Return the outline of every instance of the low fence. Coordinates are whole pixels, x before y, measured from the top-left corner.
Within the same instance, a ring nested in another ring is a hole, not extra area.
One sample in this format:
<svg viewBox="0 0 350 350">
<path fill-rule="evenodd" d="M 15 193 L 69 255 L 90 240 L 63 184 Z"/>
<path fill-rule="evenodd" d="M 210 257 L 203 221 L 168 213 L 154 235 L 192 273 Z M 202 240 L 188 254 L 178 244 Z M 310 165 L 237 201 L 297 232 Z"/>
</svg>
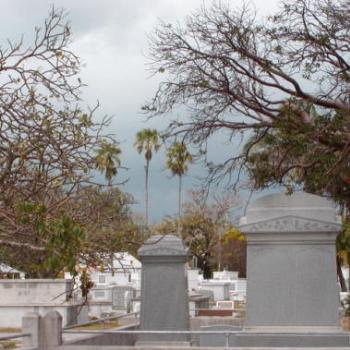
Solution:
<svg viewBox="0 0 350 350">
<path fill-rule="evenodd" d="M 0 349 L 2 349 L 2 343 L 9 341 L 15 341 L 19 339 L 21 342 L 21 349 L 32 350 L 46 349 L 53 346 L 63 345 L 63 333 L 79 334 L 83 335 L 87 333 L 85 330 L 75 330 L 84 327 L 102 324 L 102 328 L 107 328 L 108 322 L 112 321 L 121 320 L 125 318 L 130 318 L 135 322 L 128 329 L 133 329 L 138 322 L 139 312 L 111 316 L 94 320 L 84 323 L 68 326 L 62 328 L 62 318 L 60 314 L 52 310 L 43 317 L 36 313 L 30 313 L 22 318 L 22 333 L 16 333 L 0 336 Z M 90 339 L 90 343 L 100 344 L 104 342 L 93 332 L 94 338 Z M 84 340 L 67 341 L 67 344 L 71 343 L 73 344 L 82 345 L 84 344 Z M 131 338 L 127 335 L 124 335 L 124 338 Z M 103 336 L 103 332 L 98 335 Z M 126 343 L 130 343 L 130 339 Z"/>
<path fill-rule="evenodd" d="M 5 349 L 6 343 L 8 343 L 8 341 L 12 342 L 17 340 L 19 339 L 21 340 L 26 337 L 30 337 L 32 335 L 29 333 L 15 333 L 17 334 L 6 335 L 0 336 L 0 349 Z M 35 349 L 37 348 L 33 348 L 33 350 Z"/>
<path fill-rule="evenodd" d="M 203 330 L 191 330 L 187 331 L 165 330 L 139 330 L 135 324 L 122 329 L 83 330 L 77 328 L 83 325 L 79 325 L 62 328 L 62 318 L 58 312 L 52 311 L 42 317 L 36 313 L 29 314 L 23 318 L 22 333 L 0 337 L 0 341 L 14 339 L 22 339 L 23 349 L 30 350 L 109 350 L 113 349 L 124 350 L 138 349 L 149 350 L 154 350 L 154 343 L 143 343 L 141 348 L 139 340 L 143 341 L 146 335 L 153 336 L 153 342 L 157 342 L 161 336 L 186 336 L 187 341 L 177 341 L 173 342 L 165 339 L 162 344 L 164 349 L 168 349 L 171 343 L 172 350 L 187 350 L 190 344 L 192 349 L 209 349 L 208 346 L 214 346 L 218 349 L 230 347 L 247 350 L 254 348 L 258 345 L 260 350 L 271 349 L 271 343 L 280 345 L 274 345 L 273 349 L 283 349 L 293 338 L 297 345 L 298 350 L 307 349 L 311 347 L 321 349 L 349 349 L 350 343 L 350 333 L 320 332 L 278 334 L 270 332 L 248 332 L 233 326 L 225 326 L 227 329 L 211 329 L 207 327 Z M 119 319 L 130 317 L 137 319 L 137 313 L 118 315 L 86 323 L 85 326 L 98 323 L 105 323 L 110 320 Z M 196 344 L 190 341 L 195 336 L 200 336 L 200 341 Z M 63 337 L 73 337 L 77 338 L 63 341 Z M 331 346 L 330 339 L 337 345 Z M 296 349 L 294 344 L 288 349 Z"/>
<path fill-rule="evenodd" d="M 64 331 L 79 328 L 88 326 L 93 325 L 102 324 L 100 325 L 105 325 L 110 321 L 116 320 L 120 320 L 127 317 L 132 317 L 133 315 L 135 319 L 135 323 L 138 319 L 140 313 L 138 312 L 131 312 L 133 313 L 128 313 L 119 315 L 111 316 L 94 320 L 87 322 L 69 326 L 64 327 L 63 329 Z"/>
</svg>

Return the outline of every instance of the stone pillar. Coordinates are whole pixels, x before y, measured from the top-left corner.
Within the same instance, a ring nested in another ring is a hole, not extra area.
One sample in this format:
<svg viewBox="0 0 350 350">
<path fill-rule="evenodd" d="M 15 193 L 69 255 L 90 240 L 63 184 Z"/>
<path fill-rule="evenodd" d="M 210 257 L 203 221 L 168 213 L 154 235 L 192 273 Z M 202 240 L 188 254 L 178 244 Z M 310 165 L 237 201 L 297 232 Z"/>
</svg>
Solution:
<svg viewBox="0 0 350 350">
<path fill-rule="evenodd" d="M 39 346 L 39 338 L 40 324 L 41 318 L 39 314 L 34 312 L 31 312 L 22 317 L 22 333 L 29 333 L 30 335 L 31 336 L 24 337 L 22 341 L 23 347 L 34 348 L 38 348 Z"/>
<path fill-rule="evenodd" d="M 35 312 L 26 314 L 22 319 L 22 332 L 31 334 L 29 335 L 31 336 L 23 338 L 23 346 L 27 348 L 34 348 L 38 350 L 44 350 L 56 347 L 57 346 L 62 345 L 62 316 L 56 311 L 50 311 L 43 317 L 36 313 Z"/>
<path fill-rule="evenodd" d="M 40 335 L 40 343 L 41 349 L 47 349 L 61 345 L 62 345 L 62 316 L 56 311 L 50 311 L 43 317 L 41 321 L 42 323 Z"/>
<path fill-rule="evenodd" d="M 173 330 L 178 331 L 182 330 L 189 331 L 189 308 L 187 278 L 187 270 L 185 264 L 187 260 L 187 252 L 181 239 L 173 235 L 168 235 L 164 236 L 156 235 L 147 240 L 143 246 L 139 249 L 138 254 L 142 263 L 141 294 L 141 303 L 140 330 Z M 162 335 L 139 335 L 140 342 L 155 342 L 159 341 L 174 342 L 185 342 L 189 340 L 189 336 L 176 334 Z"/>
<path fill-rule="evenodd" d="M 338 329 L 338 314 L 339 298 L 337 282 L 335 239 L 341 228 L 340 218 L 336 214 L 335 207 L 333 203 L 321 197 L 301 192 L 297 192 L 289 196 L 282 194 L 275 194 L 262 197 L 249 206 L 245 217 L 241 219 L 241 230 L 246 235 L 247 243 L 247 305 L 245 329 L 249 330 L 262 329 L 306 331 L 322 329 L 332 331 Z"/>
</svg>

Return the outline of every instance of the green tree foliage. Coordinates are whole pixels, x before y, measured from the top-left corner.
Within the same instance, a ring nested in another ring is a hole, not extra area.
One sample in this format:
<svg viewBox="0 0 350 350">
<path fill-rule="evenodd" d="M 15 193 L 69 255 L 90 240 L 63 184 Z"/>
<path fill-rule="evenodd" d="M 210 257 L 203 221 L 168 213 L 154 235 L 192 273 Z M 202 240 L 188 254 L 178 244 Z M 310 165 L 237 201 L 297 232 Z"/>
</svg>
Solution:
<svg viewBox="0 0 350 350">
<path fill-rule="evenodd" d="M 144 153 L 146 162 L 145 167 L 145 213 L 146 225 L 148 225 L 149 216 L 148 211 L 149 213 L 149 191 L 148 187 L 149 177 L 149 164 L 151 160 L 153 155 L 153 151 L 158 152 L 161 146 L 160 137 L 156 129 L 143 129 L 136 134 L 136 138 L 134 146 L 139 154 Z"/>
<path fill-rule="evenodd" d="M 218 267 L 222 261 L 222 257 L 221 253 L 225 252 L 225 247 L 238 237 L 233 237 L 231 233 L 236 232 L 231 222 L 230 217 L 232 213 L 237 207 L 236 197 L 231 195 L 218 198 L 214 198 L 210 201 L 202 191 L 194 191 L 190 193 L 190 200 L 183 205 L 183 211 L 181 217 L 175 219 L 167 218 L 154 229 L 161 234 L 174 233 L 178 233 L 185 242 L 197 262 L 197 266 L 203 271 L 204 278 L 210 278 L 212 275 L 212 271 Z M 232 256 L 225 256 L 225 262 L 232 260 Z M 224 231 L 226 233 L 221 235 Z"/>
<path fill-rule="evenodd" d="M 120 157 L 121 153 L 121 149 L 116 145 L 109 142 L 103 142 L 100 148 L 96 150 L 96 167 L 100 172 L 104 173 L 109 186 L 111 187 L 113 178 L 117 175 L 118 169 L 121 164 Z"/>
<path fill-rule="evenodd" d="M 246 243 L 244 235 L 235 227 L 232 227 L 221 236 L 220 243 L 222 251 L 221 253 L 222 267 L 231 271 L 238 271 L 240 277 L 246 277 Z"/>
<path fill-rule="evenodd" d="M 24 246 L 20 245 L 13 249 L 12 246 L 3 245 L 0 249 L 2 262 L 3 260 L 22 271 L 26 272 L 28 276 L 41 278 L 54 277 L 66 267 L 69 271 L 74 271 L 77 262 L 77 258 L 81 252 L 85 237 L 85 233 L 82 227 L 63 211 L 62 211 L 53 218 L 47 219 L 46 207 L 39 205 L 35 205 L 28 203 L 20 203 L 17 208 L 17 217 L 19 224 L 23 227 L 28 227 L 35 236 L 35 241 L 46 241 L 45 249 L 37 250 L 35 255 Z"/>
<path fill-rule="evenodd" d="M 108 189 L 107 191 L 95 188 L 90 188 L 85 191 L 84 196 L 81 197 L 76 205 L 77 209 L 81 214 L 81 219 L 84 224 L 86 235 L 85 249 L 82 255 L 85 261 L 100 265 L 107 265 L 112 263 L 111 258 L 113 253 L 123 251 L 127 251 L 132 254 L 136 255 L 138 248 L 142 245 L 143 239 L 139 226 L 133 220 L 130 206 L 135 203 L 132 196 L 124 193 L 117 188 Z"/>
<path fill-rule="evenodd" d="M 110 266 L 113 253 L 120 251 L 127 251 L 135 255 L 142 242 L 142 237 L 139 231 L 139 227 L 132 220 L 130 206 L 133 202 L 132 197 L 123 193 L 116 188 L 105 190 L 95 187 L 88 187 L 79 192 L 79 196 L 69 198 L 65 205 L 65 209 L 51 217 L 44 206 L 25 204 L 20 204 L 17 216 L 23 226 L 31 230 L 33 242 L 45 242 L 45 246 L 41 249 L 36 249 L 34 253 L 21 244 L 14 249 L 5 245 L 0 248 L 1 259 L 10 265 L 26 272 L 29 277 L 37 278 L 57 277 L 63 270 L 68 271 L 75 275 L 76 271 L 76 266 L 80 261 L 89 266 Z"/>
<path fill-rule="evenodd" d="M 182 182 L 182 177 L 187 173 L 188 169 L 188 163 L 191 163 L 193 159 L 185 144 L 179 142 L 175 142 L 168 150 L 166 156 L 166 166 L 171 172 L 173 176 L 178 176 L 179 180 L 178 199 L 178 212 L 179 218 L 181 215 L 181 204 Z"/>
<path fill-rule="evenodd" d="M 341 266 L 346 265 L 350 266 L 350 226 L 348 218 L 344 218 L 342 231 L 337 237 L 336 243 L 337 257 L 337 271 L 342 292 L 346 292 L 347 290 L 346 283 L 342 271 Z M 350 275 L 348 282 L 350 287 Z"/>
<path fill-rule="evenodd" d="M 300 106 L 312 119 L 312 125 L 306 124 L 299 128 L 291 128 L 289 124 L 297 122 L 298 118 L 293 111 L 296 102 L 289 101 L 289 106 L 285 106 L 281 111 L 281 116 L 274 129 L 269 129 L 260 141 L 256 143 L 256 135 L 252 136 L 245 146 L 248 173 L 256 189 L 264 188 L 276 184 L 281 184 L 291 191 L 296 187 L 302 187 L 308 192 L 319 194 L 325 194 L 331 197 L 343 206 L 350 208 L 350 171 L 348 161 L 341 154 L 345 151 L 339 146 L 340 138 L 339 131 L 344 129 L 347 118 L 337 114 L 332 117 L 328 114 L 320 114 L 311 106 L 304 105 Z M 316 137 L 315 134 L 324 132 L 330 144 L 325 144 L 311 141 Z"/>
</svg>

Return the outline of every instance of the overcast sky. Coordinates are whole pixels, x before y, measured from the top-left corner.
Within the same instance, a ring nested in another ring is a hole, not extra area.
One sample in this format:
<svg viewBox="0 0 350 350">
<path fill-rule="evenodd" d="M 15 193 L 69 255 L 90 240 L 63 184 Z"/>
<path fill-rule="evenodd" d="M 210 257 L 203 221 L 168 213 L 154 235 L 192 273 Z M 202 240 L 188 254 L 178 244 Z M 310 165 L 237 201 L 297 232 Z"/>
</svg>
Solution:
<svg viewBox="0 0 350 350">
<path fill-rule="evenodd" d="M 0 0 L 1 9 L 0 14 L 0 42 L 4 44 L 7 38 L 14 39 L 23 34 L 28 38 L 32 35 L 34 27 L 42 24 L 52 4 L 67 10 L 73 33 L 73 50 L 81 59 L 84 64 L 81 76 L 83 81 L 88 85 L 83 92 L 83 100 L 92 106 L 98 99 L 101 105 L 100 116 L 107 114 L 114 117 L 109 131 L 115 134 L 120 143 L 123 152 L 122 163 L 130 170 L 120 174 L 120 179 L 130 178 L 123 190 L 133 194 L 139 204 L 134 206 L 133 210 L 142 214 L 144 197 L 144 158 L 136 153 L 132 145 L 137 131 L 143 128 L 164 128 L 167 120 L 163 118 L 146 122 L 140 111 L 141 106 L 153 95 L 159 82 L 156 78 L 150 78 L 146 69 L 147 35 L 156 25 L 159 18 L 170 22 L 183 21 L 185 17 L 202 4 L 202 0 L 66 0 L 58 1 L 32 0 Z M 160 220 L 164 215 L 174 215 L 177 207 L 177 179 L 171 177 L 164 167 L 164 154 L 161 152 L 152 159 L 150 172 L 150 217 L 153 222 Z M 198 184 L 198 177 L 205 174 L 205 170 L 198 166 L 193 166 L 184 181 L 184 192 Z M 267 14 L 277 7 L 277 0 L 252 0 L 251 3 L 255 5 L 259 14 Z M 211 156 L 220 158 L 226 146 L 217 145 Z M 231 0 L 232 5 L 239 6 L 240 1 Z M 207 0 L 204 4 L 209 5 L 211 1 Z"/>
</svg>

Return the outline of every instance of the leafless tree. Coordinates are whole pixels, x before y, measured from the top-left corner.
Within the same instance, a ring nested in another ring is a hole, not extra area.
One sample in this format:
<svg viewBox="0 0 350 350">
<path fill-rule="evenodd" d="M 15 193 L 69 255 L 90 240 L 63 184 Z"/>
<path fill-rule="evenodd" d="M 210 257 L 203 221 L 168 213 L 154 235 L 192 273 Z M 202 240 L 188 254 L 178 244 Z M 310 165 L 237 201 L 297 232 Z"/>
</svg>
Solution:
<svg viewBox="0 0 350 350">
<path fill-rule="evenodd" d="M 250 141 L 240 150 L 234 149 L 223 164 L 210 164 L 210 180 L 216 180 L 239 173 L 249 160 L 249 156 L 273 130 L 293 131 L 294 135 L 302 134 L 307 142 L 306 148 L 311 145 L 316 154 L 327 156 L 331 154 L 335 157 L 327 170 L 329 179 L 349 168 L 350 132 L 350 2 L 346 0 L 294 0 L 281 2 L 280 11 L 267 19 L 259 18 L 249 5 L 235 10 L 219 1 L 208 9 L 204 6 L 188 18 L 184 25 L 160 23 L 150 38 L 150 69 L 155 74 L 163 74 L 164 78 L 153 100 L 142 108 L 150 115 L 164 115 L 180 106 L 186 109 L 185 117 L 171 122 L 167 131 L 169 136 L 180 137 L 197 146 L 205 153 L 208 140 L 215 133 L 225 131 L 230 139 L 243 133 L 243 142 Z M 279 168 L 278 177 L 282 178 L 296 169 L 302 173 L 322 163 L 322 157 L 318 160 L 286 157 L 295 150 L 286 144 L 276 156 L 273 166 Z"/>
<path fill-rule="evenodd" d="M 96 150 L 108 143 L 115 145 L 113 138 L 104 131 L 110 120 L 105 117 L 99 122 L 95 122 L 94 113 L 98 106 L 91 108 L 83 108 L 80 98 L 80 91 L 83 85 L 79 77 L 80 60 L 70 49 L 71 31 L 63 10 L 52 8 L 43 26 L 35 29 L 35 35 L 32 43 L 27 46 L 23 37 L 17 42 L 7 40 L 7 45 L 0 47 L 0 247 L 12 250 L 13 253 L 38 254 L 46 250 L 50 235 L 48 223 L 67 212 L 67 208 L 72 208 L 70 201 L 77 199 L 84 188 L 93 185 L 93 171 L 96 167 Z M 83 225 L 77 211 L 67 213 L 78 223 Z"/>
</svg>

